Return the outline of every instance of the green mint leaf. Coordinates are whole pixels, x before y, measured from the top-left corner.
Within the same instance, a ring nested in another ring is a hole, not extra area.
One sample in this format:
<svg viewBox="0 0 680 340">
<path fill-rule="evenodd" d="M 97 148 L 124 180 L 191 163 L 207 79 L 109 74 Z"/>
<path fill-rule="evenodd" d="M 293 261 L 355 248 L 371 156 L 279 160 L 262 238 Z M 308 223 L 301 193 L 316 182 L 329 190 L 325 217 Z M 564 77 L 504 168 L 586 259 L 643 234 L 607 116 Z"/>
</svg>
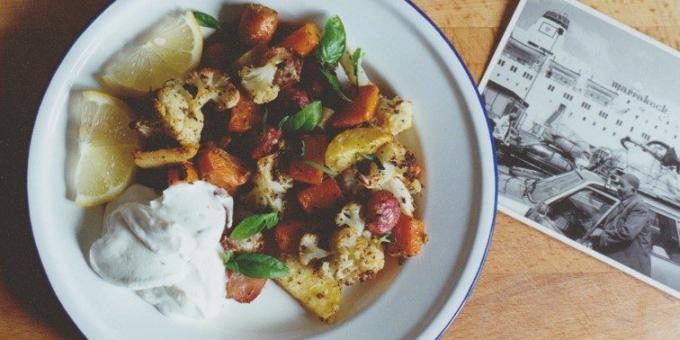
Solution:
<svg viewBox="0 0 680 340">
<path fill-rule="evenodd" d="M 314 129 L 318 123 L 321 117 L 322 106 L 320 101 L 316 101 L 307 105 L 294 115 L 285 117 L 280 124 L 280 125 L 289 131 L 310 131 Z"/>
<path fill-rule="evenodd" d="M 335 67 L 346 50 L 346 34 L 344 26 L 340 18 L 337 15 L 330 18 L 326 21 L 324 29 L 317 52 L 317 58 L 323 66 L 328 66 Z"/>
<path fill-rule="evenodd" d="M 205 27 L 216 29 L 220 29 L 222 27 L 221 26 L 218 20 L 214 17 L 210 15 L 203 12 L 197 11 L 193 11 L 193 14 L 197 22 L 200 26 Z"/>
<path fill-rule="evenodd" d="M 354 74 L 356 79 L 356 86 L 359 86 L 359 79 L 358 74 L 359 76 L 359 70 L 364 54 L 364 53 L 361 48 L 357 48 L 351 56 L 351 60 Z"/>
<path fill-rule="evenodd" d="M 235 256 L 233 262 L 237 263 L 238 272 L 246 276 L 254 278 L 276 278 L 288 275 L 290 273 L 290 269 L 285 264 L 274 257 L 259 253 L 242 253 Z"/>
<path fill-rule="evenodd" d="M 323 172 L 331 177 L 335 177 L 339 174 L 326 166 L 311 160 L 304 160 L 303 163 L 311 167 Z"/>
<path fill-rule="evenodd" d="M 321 71 L 324 76 L 332 88 L 340 98 L 348 102 L 352 102 L 352 100 L 346 96 L 342 90 L 340 83 L 334 71 L 330 71 L 326 69 L 322 68 Z"/>
<path fill-rule="evenodd" d="M 229 238 L 233 240 L 241 240 L 246 239 L 266 229 L 272 229 L 278 222 L 278 215 L 275 211 L 270 213 L 260 214 L 250 216 L 240 222 L 235 228 L 230 235 Z"/>
</svg>

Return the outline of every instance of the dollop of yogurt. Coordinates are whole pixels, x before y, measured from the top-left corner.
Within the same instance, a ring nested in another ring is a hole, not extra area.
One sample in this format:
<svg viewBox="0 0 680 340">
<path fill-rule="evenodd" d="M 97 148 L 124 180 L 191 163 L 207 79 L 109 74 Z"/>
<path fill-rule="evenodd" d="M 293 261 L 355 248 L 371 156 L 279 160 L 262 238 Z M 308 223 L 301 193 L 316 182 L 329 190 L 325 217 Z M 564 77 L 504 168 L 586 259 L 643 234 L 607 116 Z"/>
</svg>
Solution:
<svg viewBox="0 0 680 340">
<path fill-rule="evenodd" d="M 152 189 L 139 185 L 132 185 L 117 199 L 107 205 L 104 216 L 102 235 L 90 248 L 90 264 L 94 271 L 106 281 L 135 290 L 140 297 L 168 316 L 178 315 L 195 318 L 209 318 L 218 314 L 224 301 L 226 276 L 220 256 L 221 248 L 219 241 L 225 227 L 229 228 L 232 222 L 233 198 L 225 191 L 207 182 L 197 181 L 192 184 L 182 183 L 171 186 L 159 197 Z"/>
</svg>

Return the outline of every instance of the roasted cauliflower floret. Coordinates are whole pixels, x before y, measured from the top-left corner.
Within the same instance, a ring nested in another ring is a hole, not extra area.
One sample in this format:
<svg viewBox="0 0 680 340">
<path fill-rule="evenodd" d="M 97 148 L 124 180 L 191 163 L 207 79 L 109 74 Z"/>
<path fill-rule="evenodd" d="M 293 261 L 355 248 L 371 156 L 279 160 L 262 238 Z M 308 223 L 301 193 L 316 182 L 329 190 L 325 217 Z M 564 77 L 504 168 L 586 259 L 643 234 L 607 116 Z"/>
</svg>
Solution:
<svg viewBox="0 0 680 340">
<path fill-rule="evenodd" d="M 260 62 L 256 65 L 247 65 L 240 69 L 239 73 L 243 87 L 249 92 L 255 103 L 260 104 L 268 103 L 276 99 L 281 89 L 279 80 L 277 76 L 281 77 L 283 73 L 279 72 L 279 66 L 284 67 L 289 64 L 293 57 L 291 53 L 283 48 L 272 48 L 263 53 Z"/>
<path fill-rule="evenodd" d="M 418 178 L 421 171 L 414 154 L 397 141 L 393 141 L 382 146 L 376 152 L 377 159 L 383 164 L 389 163 L 395 166 L 395 171 L 396 173 L 408 188 L 412 195 L 418 195 L 422 190 L 422 186 Z"/>
<path fill-rule="evenodd" d="M 187 77 L 186 84 L 195 86 L 197 91 L 192 102 L 192 110 L 200 112 L 205 104 L 209 102 L 213 102 L 217 105 L 217 109 L 221 111 L 235 107 L 238 103 L 240 99 L 240 94 L 238 90 L 227 75 L 216 69 L 205 68 L 195 72 L 190 73 Z"/>
<path fill-rule="evenodd" d="M 315 234 L 309 233 L 305 233 L 302 237 L 300 241 L 299 248 L 299 258 L 301 263 L 305 265 L 309 265 L 312 261 L 322 259 L 329 256 L 330 254 L 329 252 L 323 249 L 318 246 L 319 240 L 319 236 Z"/>
<path fill-rule="evenodd" d="M 241 82 L 244 87 L 251 95 L 255 103 L 262 104 L 270 102 L 276 99 L 281 88 L 273 82 L 278 68 L 273 64 L 267 64 L 261 67 L 245 66 L 240 72 Z"/>
<path fill-rule="evenodd" d="M 352 227 L 344 227 L 335 233 L 331 241 L 331 247 L 334 254 L 331 264 L 331 268 L 333 268 L 335 278 L 345 285 L 352 285 L 358 281 L 362 282 L 375 276 L 384 267 L 385 261 L 384 253 L 382 245 L 380 241 L 371 238 L 370 232 L 361 233 L 356 229 Z"/>
<path fill-rule="evenodd" d="M 365 222 L 361 215 L 361 205 L 355 202 L 351 202 L 346 204 L 336 216 L 335 219 L 335 223 L 339 226 L 349 226 L 355 229 L 362 233 L 365 227 Z"/>
<path fill-rule="evenodd" d="M 401 132 L 410 128 L 413 126 L 413 117 L 414 111 L 412 102 L 405 100 L 398 96 L 393 97 L 395 98 L 389 99 L 381 96 L 376 114 L 377 125 L 390 131 L 394 136 Z"/>
<path fill-rule="evenodd" d="M 264 247 L 264 237 L 261 233 L 257 233 L 243 240 L 234 240 L 224 235 L 221 240 L 222 247 L 226 250 L 229 250 L 237 252 L 257 252 L 261 251 Z"/>
<path fill-rule="evenodd" d="M 209 102 L 214 102 L 217 108 L 222 110 L 230 108 L 236 105 L 240 98 L 239 92 L 229 79 L 228 75 L 213 69 L 205 68 L 191 73 L 184 79 L 174 79 L 167 81 L 163 87 L 157 91 L 153 106 L 154 110 L 151 116 L 133 123 L 133 127 L 146 137 L 166 136 L 178 142 L 179 147 L 174 148 L 146 151 L 138 150 L 135 154 L 135 163 L 141 167 L 156 167 L 188 160 L 195 156 L 199 145 L 204 123 L 204 117 L 202 111 L 203 106 Z"/>
<path fill-rule="evenodd" d="M 274 174 L 274 167 L 277 159 L 276 155 L 272 154 L 259 159 L 257 162 L 257 172 L 253 178 L 254 188 L 248 194 L 246 199 L 249 203 L 262 208 L 269 208 L 280 213 L 284 211 L 284 197 L 286 193 L 293 185 L 293 179 L 287 175 L 281 174 Z"/>
</svg>

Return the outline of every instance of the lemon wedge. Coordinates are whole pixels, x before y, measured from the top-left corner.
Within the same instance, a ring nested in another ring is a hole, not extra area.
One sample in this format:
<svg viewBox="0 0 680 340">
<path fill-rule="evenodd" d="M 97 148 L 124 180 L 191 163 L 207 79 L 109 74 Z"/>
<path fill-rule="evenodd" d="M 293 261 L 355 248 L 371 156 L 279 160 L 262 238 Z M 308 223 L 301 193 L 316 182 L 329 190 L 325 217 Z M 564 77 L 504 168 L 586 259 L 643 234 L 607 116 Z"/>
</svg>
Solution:
<svg viewBox="0 0 680 340">
<path fill-rule="evenodd" d="M 74 177 L 75 197 L 76 203 L 83 206 L 94 206 L 111 200 L 123 191 L 132 181 L 135 168 L 132 153 L 137 147 L 139 138 L 136 132 L 129 127 L 132 117 L 132 113 L 128 106 L 118 99 L 100 91 L 84 91 L 73 108 L 80 114 L 79 145 L 79 155 Z"/>
<path fill-rule="evenodd" d="M 167 80 L 179 77 L 198 65 L 201 58 L 203 46 L 203 37 L 200 27 L 191 10 L 180 14 L 167 16 L 162 19 L 137 41 L 114 56 L 105 67 L 102 79 L 106 85 L 132 93 L 142 94 L 161 87 Z"/>
</svg>

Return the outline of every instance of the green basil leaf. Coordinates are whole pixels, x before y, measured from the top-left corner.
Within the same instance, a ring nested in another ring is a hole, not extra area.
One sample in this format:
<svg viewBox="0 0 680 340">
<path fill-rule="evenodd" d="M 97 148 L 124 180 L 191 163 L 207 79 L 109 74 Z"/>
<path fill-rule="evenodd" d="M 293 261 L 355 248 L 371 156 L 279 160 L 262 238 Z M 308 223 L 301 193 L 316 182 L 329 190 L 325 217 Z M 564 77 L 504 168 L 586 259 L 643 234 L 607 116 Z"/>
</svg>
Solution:
<svg viewBox="0 0 680 340">
<path fill-rule="evenodd" d="M 339 174 L 326 166 L 311 160 L 304 160 L 303 163 L 311 167 L 323 172 L 331 177 L 335 177 Z"/>
<path fill-rule="evenodd" d="M 221 257 L 224 265 L 226 266 L 231 260 L 233 256 L 233 251 L 229 250 L 228 250 L 221 254 Z"/>
<path fill-rule="evenodd" d="M 340 98 L 348 102 L 352 102 L 352 100 L 343 93 L 340 83 L 334 71 L 330 71 L 323 68 L 322 67 L 321 71 L 324 76 L 333 89 Z"/>
<path fill-rule="evenodd" d="M 228 237 L 234 240 L 242 240 L 250 237 L 266 229 L 272 229 L 278 222 L 278 215 L 275 211 L 270 213 L 260 214 L 250 216 L 240 222 Z"/>
<path fill-rule="evenodd" d="M 229 260 L 230 261 L 225 263 L 225 269 L 226 269 L 232 272 L 239 273 L 240 273 L 240 269 L 238 265 L 239 264 L 234 261 L 233 257 Z"/>
<path fill-rule="evenodd" d="M 318 123 L 321 117 L 322 106 L 320 101 L 315 101 L 305 106 L 296 114 L 283 119 L 280 124 L 289 131 L 310 131 L 314 129 Z"/>
<path fill-rule="evenodd" d="M 221 26 L 218 20 L 214 17 L 210 15 L 203 12 L 197 11 L 193 11 L 193 14 L 199 25 L 205 27 L 216 29 L 220 29 L 222 27 Z"/>
<path fill-rule="evenodd" d="M 242 253 L 235 256 L 233 260 L 237 265 L 238 272 L 246 276 L 254 278 L 276 278 L 288 275 L 290 273 L 290 269 L 285 264 L 274 257 L 258 253 Z"/>
<path fill-rule="evenodd" d="M 317 52 L 317 57 L 323 66 L 336 66 L 346 49 L 346 34 L 344 26 L 340 18 L 337 15 L 330 18 L 326 21 L 324 29 Z"/>
<path fill-rule="evenodd" d="M 357 48 L 351 56 L 351 59 L 353 70 L 357 83 L 356 85 L 358 86 L 359 80 L 358 73 L 359 75 L 359 68 L 364 55 L 364 53 L 361 48 Z"/>
</svg>

